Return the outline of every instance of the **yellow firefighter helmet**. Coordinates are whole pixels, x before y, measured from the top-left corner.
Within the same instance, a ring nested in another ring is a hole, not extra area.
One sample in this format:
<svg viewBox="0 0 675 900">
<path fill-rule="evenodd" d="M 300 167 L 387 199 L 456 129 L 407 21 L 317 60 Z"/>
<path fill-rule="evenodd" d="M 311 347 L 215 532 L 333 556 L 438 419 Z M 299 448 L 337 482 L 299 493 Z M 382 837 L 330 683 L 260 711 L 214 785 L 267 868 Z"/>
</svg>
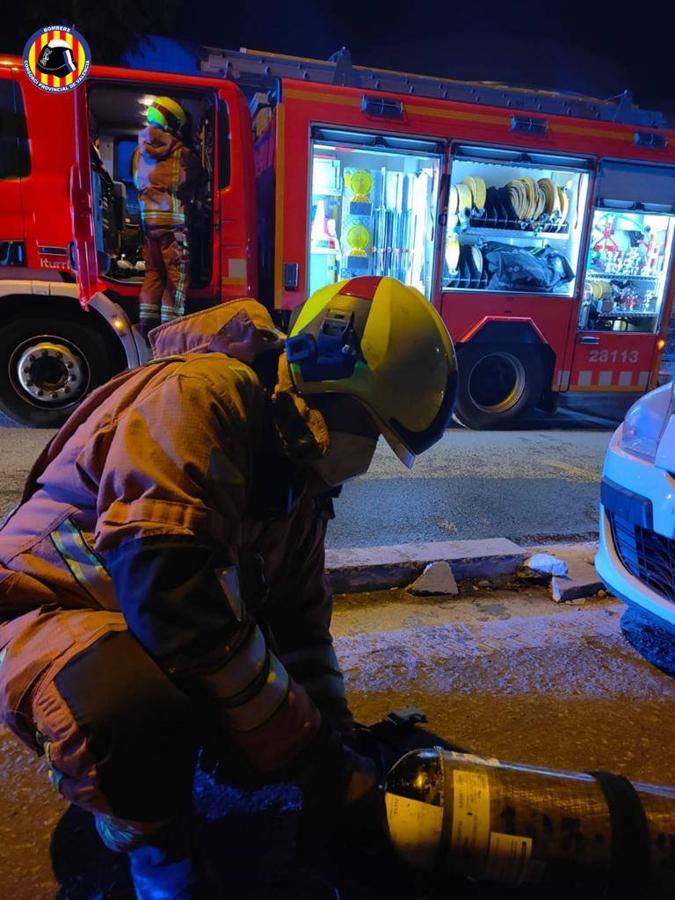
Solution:
<svg viewBox="0 0 675 900">
<path fill-rule="evenodd" d="M 147 120 L 149 124 L 156 126 L 174 133 L 178 133 L 183 128 L 187 121 L 187 115 L 181 104 L 169 97 L 165 96 L 161 96 L 154 99 L 147 109 Z"/>
<path fill-rule="evenodd" d="M 291 377 L 297 391 L 308 400 L 321 395 L 337 394 L 355 398 L 367 409 L 382 434 L 399 458 L 410 467 L 417 456 L 440 439 L 452 415 L 456 393 L 457 369 L 453 346 L 444 323 L 432 305 L 418 290 L 390 277 L 361 276 L 320 288 L 301 305 L 292 321 L 286 351 Z"/>
</svg>

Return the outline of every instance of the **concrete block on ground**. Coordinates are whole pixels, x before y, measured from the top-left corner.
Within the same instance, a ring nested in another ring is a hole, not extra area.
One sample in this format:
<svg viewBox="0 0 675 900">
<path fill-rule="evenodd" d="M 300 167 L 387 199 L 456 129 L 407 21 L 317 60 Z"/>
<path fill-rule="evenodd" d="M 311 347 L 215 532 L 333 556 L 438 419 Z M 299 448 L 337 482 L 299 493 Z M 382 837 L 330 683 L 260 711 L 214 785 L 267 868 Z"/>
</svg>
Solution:
<svg viewBox="0 0 675 900">
<path fill-rule="evenodd" d="M 569 571 L 567 576 L 553 576 L 551 583 L 551 597 L 557 602 L 564 602 L 587 597 L 595 596 L 604 586 L 593 565 L 583 560 L 575 560 L 569 563 Z"/>
<path fill-rule="evenodd" d="M 549 574 L 553 576 L 564 576 L 568 574 L 568 564 L 563 560 L 551 554 L 543 553 L 535 553 L 524 562 L 525 567 L 539 574 Z"/>
<path fill-rule="evenodd" d="M 473 578 L 490 578 L 513 574 L 525 558 L 527 552 L 505 537 L 481 540 L 417 543 L 375 547 L 328 550 L 326 554 L 326 565 L 334 592 L 346 593 L 408 586 L 420 574 L 428 563 L 443 560 L 449 564 L 457 581 Z"/>
<path fill-rule="evenodd" d="M 421 574 L 408 589 L 409 593 L 420 596 L 457 595 L 459 591 L 453 572 L 449 564 L 444 560 L 430 563 L 426 566 Z"/>
</svg>

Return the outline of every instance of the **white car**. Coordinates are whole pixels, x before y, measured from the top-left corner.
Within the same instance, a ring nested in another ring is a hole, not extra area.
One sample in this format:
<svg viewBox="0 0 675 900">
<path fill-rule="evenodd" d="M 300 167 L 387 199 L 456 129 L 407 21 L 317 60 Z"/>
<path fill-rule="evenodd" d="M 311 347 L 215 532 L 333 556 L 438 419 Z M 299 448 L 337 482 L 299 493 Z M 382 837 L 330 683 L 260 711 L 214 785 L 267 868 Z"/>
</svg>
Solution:
<svg viewBox="0 0 675 900">
<path fill-rule="evenodd" d="M 629 410 L 622 424 L 613 435 L 606 456 L 601 487 L 600 546 L 595 562 L 598 573 L 611 592 L 631 605 L 639 607 L 675 634 L 675 382 L 670 382 L 642 397 Z"/>
</svg>

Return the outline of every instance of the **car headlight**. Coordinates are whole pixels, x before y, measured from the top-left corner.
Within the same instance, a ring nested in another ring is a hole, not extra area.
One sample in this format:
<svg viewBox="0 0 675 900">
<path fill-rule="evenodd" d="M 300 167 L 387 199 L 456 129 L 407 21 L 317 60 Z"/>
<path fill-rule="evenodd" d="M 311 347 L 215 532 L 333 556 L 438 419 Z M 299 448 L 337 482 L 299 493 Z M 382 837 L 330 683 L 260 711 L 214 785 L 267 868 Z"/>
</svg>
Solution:
<svg viewBox="0 0 675 900">
<path fill-rule="evenodd" d="M 675 410 L 673 404 L 675 400 L 675 381 L 659 388 L 637 401 L 629 410 L 624 420 L 621 437 L 621 448 L 627 452 L 652 462 L 654 461 L 660 440 L 671 416 Z"/>
</svg>

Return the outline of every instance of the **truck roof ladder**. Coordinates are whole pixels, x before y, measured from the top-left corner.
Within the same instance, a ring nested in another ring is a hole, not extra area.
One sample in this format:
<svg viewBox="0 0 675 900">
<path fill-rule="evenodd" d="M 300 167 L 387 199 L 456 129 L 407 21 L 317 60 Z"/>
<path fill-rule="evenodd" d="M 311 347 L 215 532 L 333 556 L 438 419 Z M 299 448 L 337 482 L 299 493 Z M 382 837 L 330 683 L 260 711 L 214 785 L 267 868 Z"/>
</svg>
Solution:
<svg viewBox="0 0 675 900">
<path fill-rule="evenodd" d="M 270 91 L 279 79 L 293 79 L 314 83 L 356 87 L 368 92 L 388 92 L 444 100 L 501 107 L 535 113 L 570 116 L 652 128 L 667 127 L 665 118 L 661 112 L 643 110 L 634 105 L 630 92 L 605 100 L 569 93 L 512 87 L 494 82 L 471 82 L 354 66 L 348 50 L 344 47 L 325 61 L 245 49 L 234 51 L 202 47 L 201 70 L 205 73 L 222 75 L 239 83 L 242 88 L 256 91 Z"/>
</svg>

